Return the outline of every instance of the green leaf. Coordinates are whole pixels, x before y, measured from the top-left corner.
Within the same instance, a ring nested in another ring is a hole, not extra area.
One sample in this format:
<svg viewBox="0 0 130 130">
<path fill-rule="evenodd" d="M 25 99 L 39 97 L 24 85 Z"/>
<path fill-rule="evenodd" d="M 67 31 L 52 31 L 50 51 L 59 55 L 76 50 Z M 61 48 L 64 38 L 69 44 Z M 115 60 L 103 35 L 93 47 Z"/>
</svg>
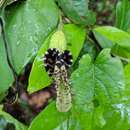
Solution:
<svg viewBox="0 0 130 130">
<path fill-rule="evenodd" d="M 81 121 L 80 125 L 84 126 L 86 124 L 90 124 L 85 127 L 90 127 L 90 130 L 109 130 L 113 128 L 115 130 L 121 130 L 123 129 L 128 130 L 129 112 L 129 108 L 125 109 L 124 111 L 124 106 L 120 108 L 123 104 L 121 104 L 122 99 L 125 87 L 124 78 L 123 67 L 121 61 L 117 58 L 111 57 L 110 54 L 110 50 L 108 49 L 104 49 L 97 57 L 94 63 L 92 61 L 89 55 L 84 55 L 80 61 L 79 68 L 74 72 L 73 72 L 71 77 L 72 87 L 73 101 L 74 99 L 73 105 L 78 108 L 79 115 L 81 115 L 81 110 L 83 111 L 84 110 L 84 116 L 83 120 L 87 122 L 82 122 L 82 121 L 78 115 L 77 118 Z M 88 113 L 92 113 L 94 117 L 94 121 L 93 118 L 89 120 L 86 121 L 87 117 L 85 114 L 86 114 L 85 107 L 88 111 L 87 107 L 89 102 L 90 102 L 95 98 L 98 102 L 98 107 L 95 106 L 95 110 L 91 109 L 92 110 Z M 122 111 L 124 113 L 123 115 L 126 117 L 122 117 Z M 92 127 L 90 123 L 90 122 L 92 122 Z M 95 95 L 95 97 L 92 96 Z M 115 108 L 112 107 L 115 106 Z M 94 91 L 93 89 L 94 86 Z"/>
<path fill-rule="evenodd" d="M 80 129 L 77 128 L 76 130 L 92 130 L 93 124 L 93 117 L 94 107 L 92 102 L 88 103 L 87 103 L 83 105 L 82 106 L 82 107 L 77 104 L 73 104 L 72 113 L 71 118 L 72 116 L 75 120 L 76 121 L 75 124 L 78 124 Z M 74 126 L 72 130 L 75 130 L 75 128 Z M 72 123 L 70 122 L 69 122 L 70 124 Z M 69 130 L 71 130 L 70 128 Z"/>
<path fill-rule="evenodd" d="M 25 126 L 14 118 L 12 116 L 5 112 L 1 110 L 0 111 L 0 118 L 2 118 L 8 123 L 14 124 L 15 125 L 15 129 L 18 130 L 27 130 L 27 127 Z"/>
<path fill-rule="evenodd" d="M 127 65 L 126 65 L 124 70 L 125 74 L 125 79 L 126 83 L 125 94 L 122 99 L 124 100 L 121 100 L 121 102 L 111 105 L 113 106 L 111 107 L 107 105 L 105 108 L 104 106 L 104 118 L 106 122 L 106 124 L 101 128 L 99 128 L 95 127 L 95 130 L 109 130 L 114 128 L 114 130 L 128 130 L 130 127 L 130 105 L 129 101 L 130 103 L 129 93 L 130 95 L 129 90 L 130 73 L 129 72 L 130 68 L 129 64 Z"/>
<path fill-rule="evenodd" d="M 101 106 L 97 106 L 99 107 L 95 108 L 94 115 L 94 124 L 99 127 L 101 128 L 106 124 L 106 120 L 104 118 L 103 111 L 104 113 L 104 108 Z"/>
<path fill-rule="evenodd" d="M 112 53 L 121 57 L 126 58 L 124 59 L 129 60 L 130 56 L 130 35 L 127 33 L 121 30 L 114 27 L 109 26 L 106 26 L 102 27 L 97 27 L 93 30 L 95 37 L 99 43 L 102 48 L 112 48 Z"/>
<path fill-rule="evenodd" d="M 129 110 L 128 106 L 124 106 L 123 104 L 116 104 L 115 107 L 112 107 L 108 106 L 104 108 L 105 112 L 104 110 L 104 119 L 106 120 L 106 124 L 101 128 L 102 127 L 95 126 L 94 130 L 112 130 L 110 129 L 119 130 L 129 130 L 130 126 L 130 122 L 129 118 L 130 118 L 129 114 Z"/>
<path fill-rule="evenodd" d="M 73 100 L 78 104 L 81 105 L 79 104 L 86 105 L 84 104 L 89 103 L 93 100 L 94 92 L 94 86 L 93 82 L 94 84 L 93 73 L 93 65 L 91 59 L 92 58 L 88 55 L 84 55 L 80 61 L 79 68 L 75 71 L 72 73 L 71 78 L 72 90 L 72 94 L 74 94 Z M 82 90 L 81 88 L 82 85 Z"/>
<path fill-rule="evenodd" d="M 85 109 L 88 111 L 84 111 L 81 109 L 74 108 L 72 113 L 69 112 L 65 113 L 58 112 L 55 106 L 56 105 L 54 101 L 53 103 L 52 103 L 36 117 L 32 122 L 29 128 L 29 130 L 43 129 L 50 130 L 91 130 L 91 125 L 86 124 L 86 122 L 89 123 L 93 123 L 91 122 L 92 120 L 92 111 L 91 113 L 92 106 L 89 105 L 90 108 Z M 50 125 L 47 125 L 48 124 Z"/>
<path fill-rule="evenodd" d="M 0 47 L 0 101 L 2 99 L 6 91 L 9 87 L 9 85 L 10 87 L 14 79 L 13 78 L 12 72 L 11 71 L 9 67 L 7 62 L 5 48 L 4 49 L 4 44 L 3 44 L 1 39 L 0 40 L 1 42 Z"/>
<path fill-rule="evenodd" d="M 19 73 L 30 60 L 36 54 L 38 49 L 41 45 L 50 32 L 56 27 L 58 20 L 58 10 L 53 0 L 38 0 L 40 1 L 35 0 L 29 0 L 21 3 L 16 6 L 11 6 L 7 8 L 6 13 L 6 23 L 7 41 L 8 39 L 10 49 L 12 54 L 12 58 L 16 71 Z"/>
<path fill-rule="evenodd" d="M 110 55 L 110 49 L 104 49 L 97 57 L 94 63 L 92 63 L 92 61 L 89 55 L 84 55 L 82 59 L 80 61 L 79 68 L 75 71 L 73 73 L 71 77 L 72 86 L 72 92 L 76 95 L 73 97 L 77 104 L 82 104 L 82 105 L 93 99 L 93 95 L 95 92 L 95 98 L 98 99 L 99 103 L 104 104 L 108 103 L 111 104 L 119 101 L 122 97 L 123 92 L 125 88 L 124 77 L 123 67 L 121 61 L 117 58 L 112 58 Z"/>
<path fill-rule="evenodd" d="M 84 84 L 84 87 L 79 89 L 83 90 L 81 92 L 85 91 L 84 95 L 83 98 L 84 98 L 84 99 L 82 100 L 86 102 L 86 106 L 84 103 L 85 108 L 84 106 L 83 110 L 81 107 L 77 107 L 77 105 L 75 104 L 72 109 L 72 113 L 59 113 L 56 108 L 55 105 L 55 103 L 51 104 L 41 113 L 34 119 L 31 125 L 29 130 L 39 129 L 54 130 L 54 129 L 57 130 L 83 130 L 81 129 L 87 130 L 91 130 L 91 128 L 92 126 L 85 123 L 87 122 L 91 124 L 92 124 L 92 119 L 93 113 L 91 111 L 93 108 L 93 106 L 89 101 L 91 101 L 90 99 L 88 102 L 86 99 L 92 98 L 93 94 L 93 92 L 92 95 L 88 96 L 86 95 L 90 93 L 86 93 L 89 92 L 91 93 L 90 90 L 93 89 L 92 87 L 88 89 L 87 86 L 87 85 L 91 83 L 92 80 L 89 81 L 89 83 L 86 83 L 86 80 L 81 81 L 79 82 Z M 83 66 L 85 66 L 87 61 L 85 59 L 83 63 L 82 61 Z M 86 67 L 83 67 L 84 71 L 86 70 Z M 76 92 L 79 93 L 78 95 L 80 95 L 80 92 L 81 91 Z M 52 125 L 45 125 L 46 123 Z M 89 77 L 90 79 L 92 75 L 90 75 Z M 75 85 L 76 85 L 77 81 L 76 83 L 72 83 Z M 84 96 L 88 97 L 88 98 L 85 98 Z M 47 122 L 43 121 L 46 120 Z M 53 114 L 57 113 L 56 114 L 56 115 Z M 84 79 L 86 78 L 85 76 Z M 64 115 L 66 114 L 67 116 Z M 40 124 L 42 125 L 37 125 Z"/>
<path fill-rule="evenodd" d="M 74 62 L 78 56 L 83 45 L 83 44 L 85 37 L 85 31 L 84 29 L 73 24 L 66 24 L 68 25 L 64 25 L 63 32 L 65 33 L 65 37 L 61 37 L 61 35 L 57 35 L 57 32 L 52 35 L 52 38 L 51 36 L 47 38 L 47 39 L 43 44 L 38 53 L 34 61 L 32 69 L 30 74 L 29 81 L 28 91 L 31 93 L 41 89 L 45 87 L 46 87 L 52 83 L 52 81 L 50 77 L 49 79 L 47 72 L 45 70 L 43 63 L 42 56 L 43 58 L 45 51 L 49 48 L 47 47 L 57 47 L 59 45 L 59 40 L 60 41 L 62 40 L 63 47 L 62 45 L 60 45 L 62 49 L 64 48 L 65 50 L 65 45 L 67 40 L 67 49 L 71 51 L 73 56 Z M 56 44 L 56 45 L 56 46 L 53 45 Z M 65 42 L 65 38 L 66 40 Z M 62 35 L 63 36 L 63 33 Z"/>
<path fill-rule="evenodd" d="M 48 75 L 46 71 L 44 66 L 43 59 L 44 54 L 48 48 L 49 46 L 50 38 L 51 34 L 45 41 L 39 50 L 36 57 L 35 58 L 34 62 L 33 63 L 33 64 L 29 78 L 29 82 L 28 91 L 29 92 L 31 93 L 41 89 L 45 87 L 46 87 L 52 83 L 52 81 Z"/>
<path fill-rule="evenodd" d="M 80 61 L 79 68 L 72 73 L 71 78 L 72 100 L 73 98 L 72 105 L 73 103 L 72 109 L 69 111 L 71 112 L 63 113 L 58 112 L 56 108 L 55 103 L 52 103 L 35 118 L 30 126 L 29 130 L 41 129 L 52 130 L 91 130 L 95 127 L 99 127 L 103 129 L 106 124 L 106 120 L 104 117 L 104 109 L 99 107 L 98 106 L 94 112 L 93 100 L 96 98 L 99 103 L 103 106 L 107 106 L 111 107 L 113 105 L 118 104 L 122 98 L 121 94 L 124 88 L 124 84 L 123 69 L 121 62 L 118 58 L 114 58 L 110 56 L 110 50 L 108 49 L 104 49 L 97 57 L 95 62 L 93 63 L 90 56 L 88 54 L 83 56 L 81 60 Z M 93 124 L 93 119 L 96 121 L 96 124 Z M 94 117 L 93 116 L 93 114 L 97 114 Z M 46 124 L 50 124 L 51 125 L 46 125 Z"/>
<path fill-rule="evenodd" d="M 117 58 L 112 58 L 110 55 L 110 50 L 108 49 L 104 49 L 97 57 L 94 63 L 92 61 L 89 55 L 84 55 L 80 61 L 79 68 L 74 72 L 73 72 L 71 76 L 72 88 L 73 99 L 74 101 L 73 105 L 81 109 L 78 112 L 87 108 L 89 102 L 90 104 L 94 98 L 94 94 L 99 105 L 105 106 L 110 107 L 114 104 L 119 102 L 122 100 L 124 88 L 125 88 L 124 78 L 123 67 L 121 61 Z M 87 120 L 93 123 L 91 127 L 91 123 L 85 122 L 80 123 L 83 125 L 85 124 L 90 124 L 87 127 L 93 128 L 93 130 L 97 130 L 98 127 L 103 130 L 104 130 L 105 126 L 108 127 L 106 124 L 108 119 L 104 118 L 104 109 L 100 106 L 96 108 L 95 107 L 94 111 L 92 110 L 88 113 L 92 113 L 94 117 L 94 122 L 93 119 Z M 84 116 L 83 120 L 87 119 L 87 116 L 85 116 L 86 112 L 85 110 L 84 112 Z M 113 117 L 111 115 L 110 121 Z M 82 113 L 78 114 L 81 115 L 81 114 Z M 121 118 L 119 114 L 119 117 Z M 95 129 L 94 128 L 94 127 L 95 125 Z"/>
<path fill-rule="evenodd" d="M 84 55 L 81 60 L 80 60 L 78 69 L 75 70 L 72 74 L 70 79 L 71 83 L 72 99 L 73 99 L 72 104 L 73 104 L 72 111 L 72 116 L 76 121 L 77 123 L 74 124 L 79 124 L 81 130 L 90 130 L 92 129 L 93 117 L 93 109 L 94 109 L 92 101 L 93 101 L 94 97 L 94 86 L 93 81 L 94 83 L 93 74 L 93 64 L 90 56 L 87 54 L 88 55 Z"/>
<path fill-rule="evenodd" d="M 48 106 L 48 107 L 39 114 L 32 122 L 29 128 L 29 130 L 37 130 L 35 129 L 43 130 L 41 129 L 45 130 L 43 129 L 48 130 L 55 130 L 53 129 L 58 130 L 64 130 L 64 126 L 60 124 L 62 123 L 69 117 L 69 113 L 62 113 L 58 112 L 55 105 L 56 105 L 55 102 L 53 102 L 49 105 Z M 59 127 L 62 129 L 57 128 Z"/>
<path fill-rule="evenodd" d="M 123 1 L 119 1 L 116 8 L 116 27 L 117 27 L 123 30 L 127 31 L 128 28 L 130 24 L 130 4 L 129 0 L 121 0 Z"/>
<path fill-rule="evenodd" d="M 102 105 L 102 103 L 110 103 L 112 103 L 110 104 L 117 102 L 122 98 L 124 91 L 125 87 L 124 76 L 123 66 L 122 63 L 119 58 L 113 57 L 110 56 L 110 49 L 104 49 L 98 56 L 96 59 L 94 68 L 95 76 L 95 92 L 96 96 Z"/>
<path fill-rule="evenodd" d="M 66 24 L 65 26 L 64 24 L 63 31 L 65 34 L 67 42 L 67 49 L 70 50 L 73 56 L 73 57 L 74 62 L 77 58 L 83 46 L 83 45 L 85 38 L 86 33 L 84 28 L 77 26 L 73 24 Z"/>
<path fill-rule="evenodd" d="M 57 0 L 59 5 L 62 9 L 65 14 L 76 24 L 87 25 L 92 25 L 94 24 L 96 20 L 95 13 L 88 9 L 88 4 L 89 0 Z"/>
</svg>

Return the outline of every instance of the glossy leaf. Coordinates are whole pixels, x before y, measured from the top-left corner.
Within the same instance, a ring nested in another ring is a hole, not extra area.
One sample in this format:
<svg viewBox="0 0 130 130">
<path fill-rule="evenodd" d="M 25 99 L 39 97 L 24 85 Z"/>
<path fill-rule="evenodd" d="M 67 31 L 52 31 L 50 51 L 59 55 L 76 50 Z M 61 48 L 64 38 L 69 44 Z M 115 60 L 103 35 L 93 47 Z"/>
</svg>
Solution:
<svg viewBox="0 0 130 130">
<path fill-rule="evenodd" d="M 124 106 L 123 104 L 118 104 L 114 107 L 106 106 L 108 107 L 104 108 L 105 109 L 104 114 L 104 119 L 106 120 L 106 124 L 102 127 L 97 127 L 97 126 L 93 129 L 96 130 L 108 130 L 112 129 L 117 130 L 128 130 L 130 128 L 130 124 L 129 119 L 130 118 L 129 115 L 129 110 L 128 106 Z"/>
<path fill-rule="evenodd" d="M 55 104 L 54 102 L 52 103 L 36 117 L 32 122 L 29 128 L 29 130 L 43 129 L 50 130 L 91 130 L 91 126 L 92 120 L 93 115 L 92 114 L 90 104 L 89 106 L 90 108 L 85 109 L 88 110 L 88 111 L 77 109 L 77 111 L 75 110 L 74 109 L 72 115 L 70 112 L 66 113 L 61 113 L 56 110 Z M 51 125 L 46 125 L 46 124 L 50 124 Z M 86 123 L 90 123 L 89 125 Z"/>
<path fill-rule="evenodd" d="M 87 119 L 87 115 L 86 117 L 85 115 L 88 111 L 84 109 L 88 109 L 88 102 L 90 105 L 92 101 L 96 99 L 97 101 L 97 105 L 102 105 L 102 107 L 99 106 L 96 108 L 88 112 L 91 113 L 94 117 L 94 122 L 92 117 L 92 121 L 93 125 L 91 127 L 91 123 L 84 123 L 90 125 L 85 127 L 87 128 L 88 127 L 92 130 L 92 129 L 97 130 L 98 126 L 100 129 L 105 128 L 105 127 L 107 123 L 107 119 L 105 119 L 104 114 L 104 108 L 107 104 L 108 109 L 110 107 L 111 109 L 112 104 L 119 103 L 121 102 L 124 92 L 125 87 L 124 78 L 123 67 L 121 62 L 118 58 L 114 58 L 110 56 L 110 50 L 108 49 L 104 49 L 97 57 L 94 64 L 89 55 L 84 55 L 80 61 L 79 68 L 75 71 L 73 72 L 71 77 L 72 87 L 73 101 L 73 105 L 77 107 L 79 110 L 80 115 L 81 110 L 84 110 L 84 116 L 83 120 Z M 121 120 L 120 114 L 118 118 L 120 118 Z M 84 125 L 83 121 L 81 124 Z M 111 117 L 110 121 L 112 119 L 112 115 Z M 89 121 L 91 122 L 91 118 Z"/>
<path fill-rule="evenodd" d="M 74 91 L 74 92 L 77 96 L 74 97 L 76 102 L 79 104 L 79 103 L 84 104 L 84 102 L 86 102 L 90 100 L 92 100 L 93 90 L 94 92 L 96 97 L 101 104 L 105 104 L 108 103 L 110 104 L 118 101 L 122 98 L 121 96 L 123 93 L 125 87 L 124 78 L 123 67 L 121 61 L 117 58 L 112 58 L 110 55 L 110 50 L 108 49 L 104 49 L 97 57 L 95 62 L 93 64 L 90 56 L 86 55 L 84 55 L 80 62 L 80 64 L 79 69 L 78 69 L 73 73 L 71 77 L 72 79 L 72 84 Z M 84 90 L 87 86 L 88 90 Z M 81 87 L 84 88 L 82 92 L 82 90 Z"/>
<path fill-rule="evenodd" d="M 52 83 L 52 81 L 48 75 L 46 71 L 44 66 L 43 59 L 44 54 L 48 48 L 49 47 L 50 37 L 50 35 L 45 41 L 38 52 L 36 57 L 35 58 L 34 62 L 33 63 L 33 64 L 29 78 L 29 82 L 28 91 L 29 92 L 31 93 L 43 88 L 46 87 Z"/>
<path fill-rule="evenodd" d="M 98 127 L 103 128 L 106 124 L 106 120 L 104 117 L 102 108 L 98 108 L 94 113 L 94 110 L 93 101 L 95 97 L 101 105 L 106 106 L 106 104 L 110 104 L 107 106 L 111 107 L 113 103 L 118 103 L 121 99 L 122 98 L 121 94 L 124 88 L 124 84 L 123 71 L 122 65 L 119 59 L 117 58 L 112 58 L 110 55 L 110 50 L 108 49 L 104 49 L 98 56 L 95 62 L 92 61 L 90 56 L 88 54 L 83 56 L 81 60 L 80 61 L 79 68 L 72 73 L 71 78 L 72 100 L 73 106 L 70 112 L 65 113 L 61 113 L 57 111 L 55 104 L 56 103 L 52 103 L 35 118 L 30 126 L 30 130 L 40 129 L 53 130 L 91 130 L 95 127 Z M 96 114 L 94 118 L 95 122 L 97 123 L 93 125 L 93 114 Z M 46 124 L 50 124 L 51 125 L 46 125 Z"/>
<path fill-rule="evenodd" d="M 58 11 L 54 1 L 50 0 L 42 0 L 38 1 L 36 0 L 28 0 L 30 1 L 20 2 L 22 3 L 15 5 L 17 6 L 11 6 L 7 8 L 6 13 L 6 27 L 7 37 L 11 51 L 13 63 L 17 72 L 20 72 L 30 60 L 36 54 L 38 49 L 41 45 L 50 32 L 56 27 L 58 20 Z"/>
<path fill-rule="evenodd" d="M 96 27 L 93 31 L 96 39 L 99 43 L 102 48 L 112 48 L 112 53 L 119 56 L 127 59 L 128 61 L 130 57 L 130 35 L 127 33 L 121 30 L 114 27 L 109 26 L 105 26 L 103 27 Z"/>
<path fill-rule="evenodd" d="M 69 113 L 62 113 L 58 112 L 55 105 L 56 105 L 54 101 L 53 103 L 52 103 L 44 110 L 34 119 L 29 128 L 29 130 L 34 130 L 38 129 L 40 130 L 44 129 L 49 130 L 55 130 L 53 129 L 58 130 L 64 130 L 64 128 L 65 130 L 64 125 L 60 125 L 65 121 L 67 121 L 65 120 L 69 117 Z M 59 127 L 62 129 L 57 128 Z"/>
<path fill-rule="evenodd" d="M 88 9 L 88 6 L 89 0 L 57 0 L 59 5 L 62 9 L 63 11 L 74 23 L 79 24 L 86 25 L 90 25 L 94 24 L 96 20 L 95 13 Z"/>
<path fill-rule="evenodd" d="M 123 96 L 123 100 L 116 104 L 113 104 L 112 107 L 108 106 L 108 105 L 104 107 L 104 118 L 106 122 L 106 123 L 102 128 L 96 127 L 95 126 L 95 130 L 109 130 L 114 128 L 114 130 L 128 130 L 130 127 L 130 107 L 129 100 L 130 102 L 129 98 L 130 100 L 129 95 L 129 87 L 130 75 L 129 71 L 130 67 L 129 64 L 125 66 L 125 80 L 126 82 L 125 95 Z"/>
</svg>

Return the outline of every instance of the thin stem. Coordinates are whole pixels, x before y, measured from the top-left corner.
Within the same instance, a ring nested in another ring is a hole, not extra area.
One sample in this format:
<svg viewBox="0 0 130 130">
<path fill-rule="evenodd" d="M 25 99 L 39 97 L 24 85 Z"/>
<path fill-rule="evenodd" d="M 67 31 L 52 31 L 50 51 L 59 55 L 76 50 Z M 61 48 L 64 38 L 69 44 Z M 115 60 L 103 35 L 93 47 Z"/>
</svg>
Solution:
<svg viewBox="0 0 130 130">
<path fill-rule="evenodd" d="M 6 38 L 6 35 L 4 25 L 4 21 L 2 17 L 0 17 L 0 22 L 1 30 L 1 34 L 5 49 L 7 62 L 12 72 L 13 76 L 15 80 L 16 88 L 17 92 L 19 90 L 18 83 L 18 77 L 17 72 L 16 72 L 14 67 L 11 62 L 11 60 L 9 56 L 9 53 L 8 42 Z"/>
<path fill-rule="evenodd" d="M 62 30 L 63 27 L 62 16 L 60 11 L 59 21 L 58 30 Z"/>
<path fill-rule="evenodd" d="M 0 18 L 1 32 L 1 34 L 4 45 L 5 48 L 7 61 L 10 68 L 13 74 L 15 80 L 16 78 L 16 76 L 17 74 L 10 60 L 9 56 L 9 52 L 8 49 L 9 51 L 8 46 L 8 42 L 7 41 L 5 32 L 4 27 L 4 23 L 2 18 Z"/>
</svg>

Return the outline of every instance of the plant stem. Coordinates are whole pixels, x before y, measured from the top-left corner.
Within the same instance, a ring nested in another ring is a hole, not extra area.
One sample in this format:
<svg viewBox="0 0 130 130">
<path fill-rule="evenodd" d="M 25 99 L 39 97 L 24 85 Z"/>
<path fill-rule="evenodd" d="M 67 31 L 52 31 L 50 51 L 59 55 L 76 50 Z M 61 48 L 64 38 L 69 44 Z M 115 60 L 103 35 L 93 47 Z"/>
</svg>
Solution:
<svg viewBox="0 0 130 130">
<path fill-rule="evenodd" d="M 7 62 L 12 72 L 15 82 L 16 86 L 16 90 L 20 89 L 18 87 L 18 76 L 17 72 L 16 72 L 14 67 L 11 61 L 9 54 L 8 42 L 6 38 L 6 35 L 4 25 L 4 21 L 2 17 L 1 15 L 0 20 L 1 34 L 5 49 Z"/>
</svg>

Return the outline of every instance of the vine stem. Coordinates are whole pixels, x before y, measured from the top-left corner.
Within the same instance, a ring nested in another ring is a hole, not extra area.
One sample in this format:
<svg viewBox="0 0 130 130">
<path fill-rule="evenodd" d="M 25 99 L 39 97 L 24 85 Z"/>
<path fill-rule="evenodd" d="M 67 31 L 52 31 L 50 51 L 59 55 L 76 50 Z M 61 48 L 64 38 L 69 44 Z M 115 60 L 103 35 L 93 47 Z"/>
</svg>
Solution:
<svg viewBox="0 0 130 130">
<path fill-rule="evenodd" d="M 9 53 L 8 42 L 6 38 L 5 28 L 4 24 L 4 20 L 1 16 L 0 18 L 0 22 L 1 32 L 1 36 L 4 44 L 6 55 L 7 62 L 12 72 L 15 82 L 16 86 L 16 90 L 20 89 L 18 87 L 18 76 L 17 72 L 16 72 L 14 67 L 9 56 Z"/>
</svg>

